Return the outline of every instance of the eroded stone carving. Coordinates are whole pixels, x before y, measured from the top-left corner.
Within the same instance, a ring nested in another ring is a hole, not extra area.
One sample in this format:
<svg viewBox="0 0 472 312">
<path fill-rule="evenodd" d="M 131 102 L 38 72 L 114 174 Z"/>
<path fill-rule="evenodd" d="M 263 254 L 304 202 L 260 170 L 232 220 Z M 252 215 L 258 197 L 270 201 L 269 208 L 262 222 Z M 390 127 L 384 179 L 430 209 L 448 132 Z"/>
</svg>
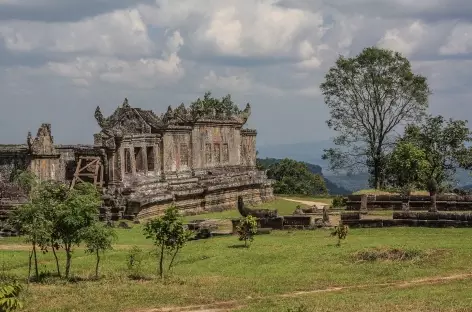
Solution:
<svg viewBox="0 0 472 312">
<path fill-rule="evenodd" d="M 277 210 L 263 209 L 251 209 L 246 207 L 242 196 L 238 196 L 238 210 L 240 214 L 244 217 L 250 215 L 254 217 L 261 218 L 274 218 L 278 217 L 278 213 Z"/>
</svg>

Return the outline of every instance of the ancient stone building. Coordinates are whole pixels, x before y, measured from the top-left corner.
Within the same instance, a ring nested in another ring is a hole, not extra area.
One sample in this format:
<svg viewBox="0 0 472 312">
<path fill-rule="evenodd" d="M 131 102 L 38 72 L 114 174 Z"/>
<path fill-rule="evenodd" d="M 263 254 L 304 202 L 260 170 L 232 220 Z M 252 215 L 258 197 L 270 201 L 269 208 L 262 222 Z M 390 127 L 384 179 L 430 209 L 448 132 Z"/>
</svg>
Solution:
<svg viewBox="0 0 472 312">
<path fill-rule="evenodd" d="M 0 180 L 10 180 L 16 169 L 29 169 L 41 179 L 54 179 L 73 184 L 83 181 L 89 181 L 103 187 L 104 204 L 101 213 L 114 217 L 141 217 L 159 214 L 173 201 L 184 214 L 235 208 L 238 194 L 253 203 L 270 200 L 273 196 L 271 184 L 264 172 L 256 170 L 256 130 L 242 128 L 250 115 L 250 105 L 241 111 L 230 106 L 218 109 L 209 109 L 203 105 L 193 104 L 187 109 L 183 104 L 173 110 L 170 106 L 166 113 L 159 116 L 152 111 L 131 107 L 127 99 L 106 119 L 98 106 L 95 112 L 95 117 L 102 131 L 94 135 L 94 145 L 54 145 L 50 124 L 43 124 L 34 139 L 29 133 L 26 145 L 0 145 Z"/>
</svg>

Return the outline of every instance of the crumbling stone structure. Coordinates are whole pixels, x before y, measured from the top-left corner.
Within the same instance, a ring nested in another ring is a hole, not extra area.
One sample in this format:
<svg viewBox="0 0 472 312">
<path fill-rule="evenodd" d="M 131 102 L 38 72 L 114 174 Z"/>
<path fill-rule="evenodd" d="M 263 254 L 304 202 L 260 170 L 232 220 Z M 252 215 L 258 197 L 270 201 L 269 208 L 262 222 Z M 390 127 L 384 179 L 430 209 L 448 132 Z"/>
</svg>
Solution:
<svg viewBox="0 0 472 312">
<path fill-rule="evenodd" d="M 263 171 L 256 170 L 256 130 L 242 128 L 252 112 L 249 103 L 244 110 L 210 111 L 197 107 L 186 108 L 183 104 L 175 109 L 169 107 L 166 113 L 159 116 L 151 111 L 133 107 L 126 100 L 108 117 L 104 117 L 98 106 L 94 115 L 102 131 L 94 135 L 94 145 L 54 145 L 50 124 L 43 124 L 34 139 L 29 132 L 26 144 L 14 145 L 0 145 L 0 180 L 10 181 L 16 170 L 30 170 L 43 180 L 52 179 L 74 184 L 87 179 L 103 187 L 104 202 L 101 212 L 108 219 L 143 217 L 160 214 L 170 203 L 174 203 L 184 214 L 194 214 L 207 211 L 234 209 L 239 194 L 252 203 L 272 200 L 272 184 Z"/>
</svg>

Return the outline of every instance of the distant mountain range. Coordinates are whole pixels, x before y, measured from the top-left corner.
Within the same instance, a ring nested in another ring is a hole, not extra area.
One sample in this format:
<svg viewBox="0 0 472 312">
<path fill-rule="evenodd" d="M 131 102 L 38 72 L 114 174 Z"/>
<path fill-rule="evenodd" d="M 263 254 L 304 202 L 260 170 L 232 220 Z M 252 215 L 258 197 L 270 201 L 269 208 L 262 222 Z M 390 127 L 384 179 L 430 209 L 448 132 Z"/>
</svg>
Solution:
<svg viewBox="0 0 472 312">
<path fill-rule="evenodd" d="M 369 188 L 368 181 L 369 174 L 365 173 L 360 173 L 351 175 L 341 174 L 336 174 L 328 170 L 328 161 L 322 160 L 323 150 L 334 146 L 330 140 L 323 140 L 325 141 L 298 143 L 292 143 L 273 145 L 257 145 L 258 154 L 258 158 L 273 158 L 277 159 L 290 158 L 295 160 L 304 162 L 313 166 L 312 170 L 319 170 L 314 167 L 319 167 L 323 176 L 331 183 L 342 189 L 352 192 Z M 456 179 L 458 187 L 463 187 L 467 186 L 472 188 L 472 177 L 467 170 L 457 169 Z"/>
</svg>

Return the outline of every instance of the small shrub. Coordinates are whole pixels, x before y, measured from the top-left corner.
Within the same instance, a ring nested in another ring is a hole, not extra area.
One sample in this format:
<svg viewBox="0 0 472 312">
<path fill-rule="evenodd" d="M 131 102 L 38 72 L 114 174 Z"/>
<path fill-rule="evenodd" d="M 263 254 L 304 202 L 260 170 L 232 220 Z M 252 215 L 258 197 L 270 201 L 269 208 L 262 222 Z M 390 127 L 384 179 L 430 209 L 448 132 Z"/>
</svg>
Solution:
<svg viewBox="0 0 472 312">
<path fill-rule="evenodd" d="M 285 311 L 287 312 L 312 312 L 313 310 L 314 309 L 309 309 L 306 305 L 302 304 L 295 307 L 291 308 L 289 308 Z"/>
<path fill-rule="evenodd" d="M 144 256 L 142 249 L 137 246 L 134 246 L 129 250 L 128 255 L 127 262 L 127 266 L 129 274 L 128 276 L 132 279 L 141 279 L 143 278 L 142 269 L 142 263 Z"/>
<path fill-rule="evenodd" d="M 174 205 L 172 205 L 166 209 L 163 217 L 150 220 L 147 222 L 144 228 L 144 233 L 147 239 L 152 239 L 154 244 L 157 248 L 158 260 L 158 268 L 160 277 L 164 279 L 164 262 L 165 254 L 169 254 L 171 258 L 167 271 L 171 271 L 176 257 L 179 252 L 193 235 L 194 234 L 184 226 L 182 219 L 177 209 Z"/>
<path fill-rule="evenodd" d="M 331 236 L 337 236 L 338 240 L 337 245 L 338 247 L 341 246 L 341 240 L 342 240 L 346 239 L 348 232 L 349 228 L 347 225 L 343 225 L 339 224 L 341 225 L 336 226 L 333 231 L 332 230 Z"/>
<path fill-rule="evenodd" d="M 332 207 L 335 208 L 341 208 L 346 207 L 347 203 L 347 201 L 346 197 L 342 196 L 335 196 L 332 201 Z"/>
<path fill-rule="evenodd" d="M 236 229 L 238 234 L 239 238 L 240 241 L 244 241 L 244 246 L 248 248 L 248 242 L 252 242 L 254 238 L 253 239 L 254 236 L 257 232 L 257 222 L 255 217 L 249 215 L 241 219 Z"/>
<path fill-rule="evenodd" d="M 405 261 L 418 260 L 428 255 L 423 251 L 415 249 L 388 248 L 375 248 L 357 252 L 354 256 L 356 260 L 361 261 L 367 261 L 371 262 L 376 261 Z"/>
<path fill-rule="evenodd" d="M 19 299 L 20 292 L 22 291 L 22 286 L 17 282 L 13 282 L 15 283 L 10 283 L 0 286 L 0 311 L 4 312 L 8 312 L 17 310 L 23 308 L 23 303 Z"/>
</svg>

